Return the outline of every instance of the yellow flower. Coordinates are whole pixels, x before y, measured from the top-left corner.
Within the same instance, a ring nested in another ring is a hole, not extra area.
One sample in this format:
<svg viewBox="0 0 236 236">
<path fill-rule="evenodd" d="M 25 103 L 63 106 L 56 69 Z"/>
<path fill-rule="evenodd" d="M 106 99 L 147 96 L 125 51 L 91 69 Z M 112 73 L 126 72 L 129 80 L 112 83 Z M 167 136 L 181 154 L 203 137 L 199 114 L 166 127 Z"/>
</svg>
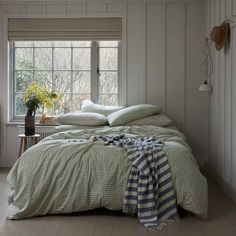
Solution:
<svg viewBox="0 0 236 236">
<path fill-rule="evenodd" d="M 54 92 L 48 92 L 45 86 L 40 86 L 34 82 L 29 85 L 23 98 L 24 105 L 30 110 L 36 111 L 39 107 L 45 108 L 43 107 L 52 108 L 53 106 L 53 101 L 57 100 L 58 98 L 58 94 Z"/>
</svg>

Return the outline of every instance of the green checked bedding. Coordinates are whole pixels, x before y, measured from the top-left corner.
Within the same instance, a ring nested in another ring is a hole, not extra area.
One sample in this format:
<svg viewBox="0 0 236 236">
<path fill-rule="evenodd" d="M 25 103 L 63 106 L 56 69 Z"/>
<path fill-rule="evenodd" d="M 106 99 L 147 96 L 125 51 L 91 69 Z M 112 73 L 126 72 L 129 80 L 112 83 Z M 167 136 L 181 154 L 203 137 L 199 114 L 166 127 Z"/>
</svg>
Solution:
<svg viewBox="0 0 236 236">
<path fill-rule="evenodd" d="M 103 207 L 112 210 L 122 210 L 127 183 L 130 172 L 131 165 L 125 153 L 124 148 L 113 146 L 104 146 L 103 142 L 94 142 L 94 136 L 111 136 L 124 134 L 128 137 L 153 137 L 157 140 L 164 142 L 164 151 L 168 159 L 173 183 L 177 198 L 178 205 L 200 217 L 207 218 L 207 181 L 201 173 L 188 145 L 183 134 L 176 130 L 172 129 L 150 126 L 123 126 L 113 128 L 107 127 L 83 130 L 74 130 L 57 133 L 46 138 L 26 151 L 18 160 L 11 170 L 7 178 L 11 191 L 9 197 L 8 213 L 7 217 L 10 219 L 18 219 L 49 214 L 68 213 L 83 211 Z"/>
</svg>

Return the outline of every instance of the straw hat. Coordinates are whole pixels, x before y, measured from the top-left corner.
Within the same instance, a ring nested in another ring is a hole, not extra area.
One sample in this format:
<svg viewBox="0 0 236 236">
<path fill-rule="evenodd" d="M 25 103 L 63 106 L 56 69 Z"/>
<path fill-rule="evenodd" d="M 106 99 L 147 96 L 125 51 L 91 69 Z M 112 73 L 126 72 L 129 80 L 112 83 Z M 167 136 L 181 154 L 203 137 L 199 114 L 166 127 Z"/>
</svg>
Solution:
<svg viewBox="0 0 236 236">
<path fill-rule="evenodd" d="M 210 34 L 211 41 L 212 40 L 215 44 L 216 50 L 218 50 L 222 49 L 226 42 L 228 38 L 229 34 L 229 23 L 224 22 L 219 26 L 215 26 L 212 30 Z"/>
</svg>

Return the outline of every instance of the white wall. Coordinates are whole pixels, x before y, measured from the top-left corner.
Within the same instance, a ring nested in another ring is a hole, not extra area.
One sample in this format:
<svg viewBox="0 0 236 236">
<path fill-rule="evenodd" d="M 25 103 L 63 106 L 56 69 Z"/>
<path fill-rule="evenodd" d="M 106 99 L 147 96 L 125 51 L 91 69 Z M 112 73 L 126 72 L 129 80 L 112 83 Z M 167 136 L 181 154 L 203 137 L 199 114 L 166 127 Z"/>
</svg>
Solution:
<svg viewBox="0 0 236 236">
<path fill-rule="evenodd" d="M 30 1 L 9 1 L 1 4 L 0 11 L 1 15 L 0 24 L 0 47 L 1 51 L 0 58 L 0 72 L 2 119 L 2 148 L 4 147 L 0 161 L 0 166 L 10 166 L 15 162 L 18 150 L 17 137 L 17 128 L 13 125 L 7 125 L 7 69 L 6 59 L 7 51 L 3 44 L 6 39 L 6 17 L 16 16 L 21 17 L 52 17 L 123 16 L 123 46 L 122 57 L 123 99 L 127 105 L 147 102 L 160 105 L 164 111 L 172 118 L 179 129 L 186 133 L 195 155 L 200 164 L 204 163 L 208 155 L 208 98 L 206 94 L 199 93 L 197 89 L 203 78 L 198 70 L 202 56 L 204 36 L 204 24 L 203 19 L 204 5 L 202 0 L 168 0 L 164 1 L 134 0 L 119 0 L 95 1 L 57 1 L 45 2 Z"/>
<path fill-rule="evenodd" d="M 210 145 L 211 145 L 208 163 L 209 170 L 214 173 L 215 176 L 229 193 L 236 201 L 236 122 L 236 44 L 236 0 L 206 0 L 206 20 L 206 34 L 209 35 L 213 26 L 221 24 L 225 20 L 231 20 L 230 27 L 231 31 L 230 36 L 230 41 L 222 51 L 216 51 L 212 46 L 212 53 L 214 66 L 214 70 L 212 78 L 213 92 L 211 96 L 210 115 L 211 125 L 210 130 Z"/>
</svg>

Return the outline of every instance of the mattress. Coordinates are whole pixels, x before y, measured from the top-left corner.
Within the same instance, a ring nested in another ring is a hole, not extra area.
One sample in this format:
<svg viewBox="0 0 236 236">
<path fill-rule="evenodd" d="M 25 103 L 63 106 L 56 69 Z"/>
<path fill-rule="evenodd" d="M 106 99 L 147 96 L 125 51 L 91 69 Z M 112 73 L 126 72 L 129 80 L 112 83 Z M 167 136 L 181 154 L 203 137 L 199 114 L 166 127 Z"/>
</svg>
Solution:
<svg viewBox="0 0 236 236">
<path fill-rule="evenodd" d="M 119 147 L 107 146 L 100 142 L 94 142 L 93 137 L 97 135 L 101 136 L 110 135 L 124 134 L 131 137 L 153 137 L 164 142 L 164 150 L 168 159 L 171 171 L 172 179 L 176 193 L 178 205 L 200 217 L 207 218 L 207 182 L 204 176 L 202 175 L 183 134 L 174 128 L 165 128 L 150 126 L 126 126 L 122 127 L 104 127 L 89 129 L 78 129 L 66 131 L 54 134 L 44 139 L 30 148 L 20 157 L 11 170 L 7 178 L 11 191 L 9 198 L 9 204 L 6 216 L 10 219 L 19 219 L 50 214 L 69 213 L 83 211 L 103 207 L 112 210 L 122 210 L 125 191 L 127 182 L 131 167 L 124 149 Z"/>
</svg>

